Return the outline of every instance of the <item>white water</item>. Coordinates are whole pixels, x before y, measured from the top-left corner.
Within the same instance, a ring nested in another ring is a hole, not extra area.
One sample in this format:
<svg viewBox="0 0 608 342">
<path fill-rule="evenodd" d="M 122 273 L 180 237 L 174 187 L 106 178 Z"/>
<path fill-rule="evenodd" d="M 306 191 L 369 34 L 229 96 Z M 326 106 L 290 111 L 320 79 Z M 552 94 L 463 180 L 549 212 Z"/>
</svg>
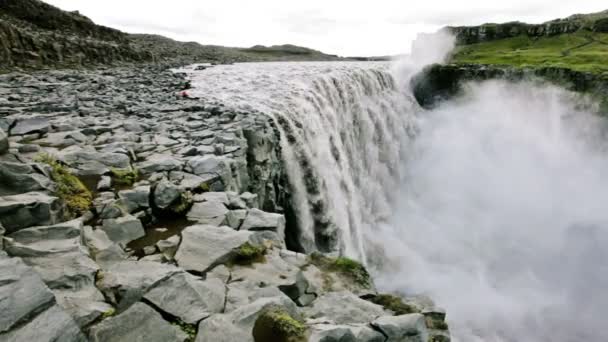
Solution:
<svg viewBox="0 0 608 342">
<path fill-rule="evenodd" d="M 605 341 L 608 337 L 602 326 L 608 281 L 607 242 L 608 164 L 602 130 L 606 123 L 576 109 L 571 95 L 553 88 L 492 82 L 471 86 L 467 96 L 432 111 L 418 109 L 405 86 L 411 63 L 394 69 L 385 63 L 266 63 L 215 67 L 192 76 L 197 94 L 272 114 L 283 134 L 283 151 L 296 201 L 302 249 L 338 250 L 374 265 L 377 283 L 383 290 L 411 294 L 428 294 L 446 310 L 453 335 L 458 341 Z"/>
</svg>

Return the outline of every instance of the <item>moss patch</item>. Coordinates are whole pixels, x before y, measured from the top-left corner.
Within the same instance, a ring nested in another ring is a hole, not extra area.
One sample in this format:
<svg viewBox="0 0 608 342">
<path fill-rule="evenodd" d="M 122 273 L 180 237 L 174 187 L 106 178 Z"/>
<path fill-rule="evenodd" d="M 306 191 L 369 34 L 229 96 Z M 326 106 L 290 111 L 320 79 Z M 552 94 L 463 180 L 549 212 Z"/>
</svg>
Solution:
<svg viewBox="0 0 608 342">
<path fill-rule="evenodd" d="M 261 314 L 257 319 L 254 325 L 253 332 L 254 342 L 266 342 L 270 341 L 277 342 L 302 342 L 306 341 L 307 328 L 302 322 L 294 318 L 287 312 L 283 309 L 278 307 L 270 307 Z"/>
<path fill-rule="evenodd" d="M 101 319 L 105 319 L 114 316 L 116 312 L 114 308 L 111 308 L 106 311 L 101 315 Z"/>
<path fill-rule="evenodd" d="M 265 261 L 266 248 L 262 246 L 255 246 L 247 242 L 234 250 L 235 254 L 231 261 L 231 264 L 240 265 L 250 265 L 254 263 L 260 263 Z"/>
<path fill-rule="evenodd" d="M 56 184 L 56 188 L 55 195 L 62 200 L 66 207 L 66 217 L 70 219 L 80 216 L 89 210 L 92 205 L 92 195 L 85 185 L 81 182 L 79 178 L 72 174 L 66 166 L 60 163 L 50 155 L 46 154 L 40 154 L 35 159 L 36 162 L 43 163 L 49 165 L 51 169 L 51 178 Z"/>
<path fill-rule="evenodd" d="M 172 322 L 171 324 L 178 327 L 188 336 L 185 342 L 194 342 L 196 338 L 197 333 L 197 329 L 195 325 L 186 323 L 181 321 L 175 321 L 177 322 Z"/>
<path fill-rule="evenodd" d="M 111 174 L 113 183 L 119 186 L 132 186 L 139 178 L 139 172 L 136 168 L 122 169 L 111 168 Z"/>
<path fill-rule="evenodd" d="M 193 198 L 191 193 L 189 192 L 185 192 L 180 195 L 180 199 L 175 202 L 177 203 L 172 204 L 170 208 L 171 211 L 176 214 L 181 215 L 185 214 L 191 207 L 193 202 Z"/>
<path fill-rule="evenodd" d="M 371 288 L 372 284 L 370 275 L 369 274 L 363 265 L 356 261 L 345 257 L 333 258 L 327 257 L 319 253 L 314 253 L 309 256 L 310 263 L 325 271 L 334 272 L 350 279 L 357 284 L 366 288 Z"/>
<path fill-rule="evenodd" d="M 402 315 L 407 314 L 416 313 L 420 312 L 415 306 L 407 304 L 403 302 L 402 298 L 394 295 L 388 294 L 380 294 L 367 298 L 363 298 L 369 301 L 382 306 L 386 309 L 391 311 L 395 313 L 395 315 Z"/>
</svg>

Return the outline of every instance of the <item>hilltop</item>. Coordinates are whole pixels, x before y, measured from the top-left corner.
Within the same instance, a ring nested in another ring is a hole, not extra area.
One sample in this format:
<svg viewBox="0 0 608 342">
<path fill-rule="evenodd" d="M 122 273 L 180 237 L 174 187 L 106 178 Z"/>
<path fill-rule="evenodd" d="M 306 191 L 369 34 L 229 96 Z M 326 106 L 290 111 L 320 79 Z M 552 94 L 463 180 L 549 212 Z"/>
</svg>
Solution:
<svg viewBox="0 0 608 342">
<path fill-rule="evenodd" d="M 10 70 L 16 67 L 31 69 L 77 67 L 149 62 L 182 64 L 200 62 L 226 63 L 251 61 L 320 60 L 339 60 L 338 56 L 325 54 L 319 51 L 292 45 L 280 45 L 268 47 L 258 45 L 250 48 L 238 48 L 199 44 L 195 42 L 181 42 L 157 35 L 125 33 L 115 29 L 95 24 L 93 21 L 77 12 L 67 12 L 38 0 L 0 0 L 0 70 Z"/>
</svg>

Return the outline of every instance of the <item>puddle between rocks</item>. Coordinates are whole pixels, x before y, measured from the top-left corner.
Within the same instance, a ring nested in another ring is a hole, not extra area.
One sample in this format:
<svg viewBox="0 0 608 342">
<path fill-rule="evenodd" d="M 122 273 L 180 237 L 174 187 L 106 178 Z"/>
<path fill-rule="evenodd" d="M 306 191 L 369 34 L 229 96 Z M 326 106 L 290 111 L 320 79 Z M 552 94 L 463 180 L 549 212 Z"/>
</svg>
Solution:
<svg viewBox="0 0 608 342">
<path fill-rule="evenodd" d="M 159 219 L 155 222 L 145 228 L 146 232 L 145 236 L 131 242 L 127 245 L 128 249 L 132 250 L 134 255 L 140 258 L 145 256 L 144 247 L 153 246 L 159 241 L 164 240 L 179 234 L 187 227 L 197 223 L 188 220 L 186 217 L 168 217 Z M 158 230 L 163 227 L 166 230 Z"/>
</svg>

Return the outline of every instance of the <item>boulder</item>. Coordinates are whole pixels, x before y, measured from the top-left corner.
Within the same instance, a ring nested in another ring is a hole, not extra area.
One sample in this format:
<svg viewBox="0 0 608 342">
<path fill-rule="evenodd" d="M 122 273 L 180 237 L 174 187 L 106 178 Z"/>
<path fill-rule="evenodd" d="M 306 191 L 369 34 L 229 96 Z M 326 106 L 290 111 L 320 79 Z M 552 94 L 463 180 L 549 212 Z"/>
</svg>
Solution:
<svg viewBox="0 0 608 342">
<path fill-rule="evenodd" d="M 8 234 L 24 228 L 36 225 L 44 225 L 56 223 L 61 217 L 62 208 L 58 198 L 39 192 L 30 192 L 22 194 L 0 197 L 0 222 L 5 228 Z"/>
<path fill-rule="evenodd" d="M 174 203 L 180 198 L 181 194 L 181 190 L 176 185 L 169 181 L 165 179 L 158 183 L 154 190 L 154 203 L 157 208 L 162 209 L 166 209 Z"/>
<path fill-rule="evenodd" d="M 211 201 L 206 202 L 196 202 L 189 211 L 187 215 L 188 220 L 198 222 L 202 224 L 206 224 L 218 226 L 224 224 L 226 219 L 226 215 L 229 211 L 223 203 L 219 202 Z"/>
<path fill-rule="evenodd" d="M 104 342 L 108 341 L 117 342 L 131 342 L 135 341 L 156 342 L 181 342 L 186 340 L 187 336 L 178 326 L 172 325 L 163 319 L 161 315 L 153 309 L 147 305 L 142 303 L 136 303 L 127 310 L 120 314 L 106 319 L 91 328 L 89 334 L 91 342 Z"/>
<path fill-rule="evenodd" d="M 0 127 L 0 155 L 7 153 L 9 149 L 9 141 L 7 136 L 5 132 Z"/>
<path fill-rule="evenodd" d="M 125 190 L 119 191 L 118 195 L 124 205 L 126 210 L 130 213 L 138 210 L 147 209 L 150 207 L 149 199 L 151 190 L 149 186 L 139 186 L 129 190 Z"/>
<path fill-rule="evenodd" d="M 101 228 L 113 242 L 127 244 L 132 241 L 145 236 L 145 230 L 140 220 L 133 216 L 129 215 L 113 219 L 104 219 Z"/>
<path fill-rule="evenodd" d="M 222 314 L 214 315 L 200 322 L 196 342 L 231 342 L 235 341 L 244 342 L 254 342 L 252 331 L 258 317 L 267 309 L 273 307 L 278 307 L 283 309 L 293 317 L 297 317 L 298 313 L 295 304 L 284 295 L 270 298 L 261 298 L 247 305 L 241 307 L 227 314 Z"/>
<path fill-rule="evenodd" d="M 161 281 L 152 287 L 143 297 L 156 307 L 188 324 L 198 324 L 201 320 L 206 318 L 213 314 L 223 312 L 225 295 L 226 290 L 224 284 L 221 280 L 213 278 L 204 281 L 188 273 L 185 272 L 176 274 L 167 279 Z"/>
<path fill-rule="evenodd" d="M 201 273 L 206 272 L 215 266 L 228 261 L 233 254 L 233 250 L 247 242 L 251 234 L 250 232 L 236 231 L 228 227 L 218 227 L 207 225 L 195 225 L 186 228 L 182 232 L 182 241 L 175 256 L 178 265 L 186 270 Z"/>
<path fill-rule="evenodd" d="M 241 209 L 237 209 L 239 210 L 230 210 L 226 215 L 226 224 L 228 225 L 232 228 L 236 230 L 238 230 L 241 226 L 245 219 L 247 215 L 247 210 Z"/>
<path fill-rule="evenodd" d="M 270 213 L 265 212 L 255 208 L 248 211 L 248 213 L 245 219 L 240 228 L 242 230 L 259 231 L 263 230 L 272 231 L 278 234 L 281 239 L 284 239 L 285 235 L 285 218 L 282 214 Z"/>
<path fill-rule="evenodd" d="M 122 311 L 134 303 L 140 300 L 148 290 L 159 282 L 183 271 L 174 266 L 151 261 L 137 261 L 128 260 L 112 263 L 107 265 L 99 272 L 98 277 L 97 286 L 104 294 L 109 301 L 117 306 L 117 311 Z"/>
<path fill-rule="evenodd" d="M 157 242 L 156 246 L 157 246 L 159 250 L 167 260 L 173 260 L 177 251 L 179 244 L 181 240 L 179 235 L 175 235 L 165 240 L 161 240 Z"/>
<path fill-rule="evenodd" d="M 425 318 L 422 314 L 413 313 L 415 314 L 411 314 L 396 316 L 386 316 L 378 318 L 371 323 L 373 327 L 382 332 L 387 337 L 386 342 L 428 342 L 428 333 Z"/>
<path fill-rule="evenodd" d="M 311 333 L 308 342 L 385 342 L 385 337 L 379 332 L 371 328 L 365 324 L 341 325 L 322 324 L 316 324 L 311 326 Z"/>
<path fill-rule="evenodd" d="M 72 168 L 76 169 L 80 175 L 102 175 L 108 173 L 111 168 L 127 169 L 131 166 L 129 156 L 121 153 L 116 153 L 98 152 L 92 148 L 84 149 L 77 146 L 73 146 L 63 150 L 58 153 L 57 157 Z"/>
</svg>

